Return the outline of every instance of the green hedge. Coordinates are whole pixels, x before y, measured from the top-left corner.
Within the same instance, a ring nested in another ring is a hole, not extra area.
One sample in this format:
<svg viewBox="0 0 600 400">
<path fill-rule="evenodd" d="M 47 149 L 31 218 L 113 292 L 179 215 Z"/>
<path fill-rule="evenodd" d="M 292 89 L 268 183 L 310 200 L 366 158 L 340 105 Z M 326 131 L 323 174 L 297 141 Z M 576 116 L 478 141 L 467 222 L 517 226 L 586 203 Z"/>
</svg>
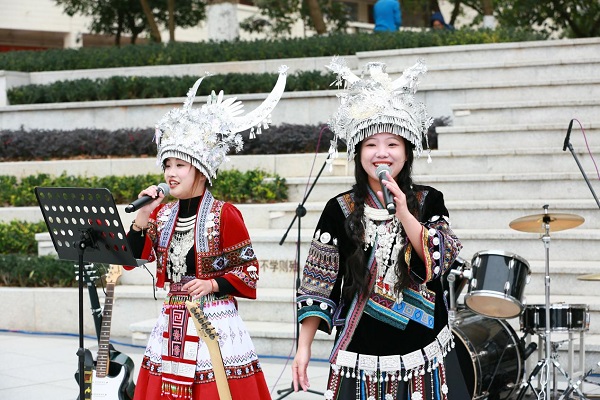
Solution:
<svg viewBox="0 0 600 400">
<path fill-rule="evenodd" d="M 35 239 L 35 234 L 38 233 L 47 232 L 47 228 L 44 221 L 34 222 L 29 222 L 14 220 L 7 223 L 0 224 L 0 254 L 9 254 L 13 253 L 28 254 L 37 254 L 37 242 Z"/>
<path fill-rule="evenodd" d="M 251 60 L 347 55 L 362 51 L 456 45 L 543 40 L 547 38 L 541 34 L 513 29 L 500 28 L 495 30 L 474 30 L 466 29 L 449 32 L 441 31 L 426 31 L 420 32 L 406 31 L 390 33 L 379 33 L 335 34 L 292 39 L 216 42 L 155 44 L 102 48 L 60 49 L 55 50 L 7 52 L 0 54 L 0 70 L 21 71 L 25 72 L 101 68 L 114 68 L 134 66 L 166 65 Z"/>
<path fill-rule="evenodd" d="M 195 76 L 172 77 L 168 76 L 149 77 L 135 76 L 116 76 L 104 79 L 81 79 L 66 81 L 59 81 L 45 85 L 36 84 L 19 86 L 6 91 L 10 105 L 112 100 L 183 97 L 199 77 Z M 231 73 L 211 76 L 200 85 L 197 95 L 202 96 L 208 95 L 216 88 L 230 94 L 267 93 L 271 91 L 277 79 L 277 73 Z M 286 91 L 305 91 L 330 89 L 330 85 L 334 80 L 334 75 L 325 72 L 315 71 L 299 71 L 289 75 L 286 84 Z"/>
<path fill-rule="evenodd" d="M 20 181 L 13 176 L 5 175 L 0 175 L 0 206 L 8 206 L 21 207 L 38 205 L 34 191 L 35 187 L 84 187 L 88 188 L 101 187 L 109 188 L 117 204 L 128 204 L 132 199 L 136 198 L 139 192 L 148 186 L 164 180 L 162 174 L 152 174 L 132 176 L 118 176 L 96 177 L 76 176 L 68 175 L 64 172 L 59 176 L 52 176 L 48 174 L 40 174 L 23 177 Z M 243 172 L 235 170 L 228 170 L 219 172 L 219 179 L 215 180 L 211 190 L 217 198 L 227 201 L 238 203 L 264 203 L 285 201 L 287 197 L 287 188 L 285 179 L 278 176 L 272 176 L 262 171 L 254 170 Z"/>
<path fill-rule="evenodd" d="M 77 287 L 79 282 L 75 279 L 76 273 L 75 263 L 72 261 L 59 260 L 54 257 L 48 256 L 39 257 L 34 255 L 14 254 L 0 254 L 0 286 L 29 287 Z"/>
</svg>

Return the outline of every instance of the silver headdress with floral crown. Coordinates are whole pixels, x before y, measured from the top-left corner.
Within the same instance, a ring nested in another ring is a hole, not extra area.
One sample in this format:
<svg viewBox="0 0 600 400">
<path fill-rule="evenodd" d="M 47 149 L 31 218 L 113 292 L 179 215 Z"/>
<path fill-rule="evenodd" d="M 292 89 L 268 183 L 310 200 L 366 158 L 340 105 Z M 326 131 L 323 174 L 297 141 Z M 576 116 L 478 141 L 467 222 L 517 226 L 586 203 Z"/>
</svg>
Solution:
<svg viewBox="0 0 600 400">
<path fill-rule="evenodd" d="M 161 118 L 156 126 L 155 141 L 157 145 L 157 164 L 163 166 L 164 161 L 170 157 L 178 158 L 190 163 L 201 171 L 207 178 L 210 183 L 216 177 L 217 171 L 221 164 L 227 160 L 227 155 L 231 148 L 240 151 L 243 146 L 243 140 L 240 132 L 251 129 L 250 139 L 261 133 L 261 129 L 267 129 L 270 122 L 270 114 L 282 96 L 285 87 L 287 76 L 287 66 L 283 65 L 278 70 L 279 76 L 274 88 L 262 104 L 246 115 L 242 115 L 243 104 L 234 97 L 223 100 L 223 90 L 217 94 L 213 91 L 208 97 L 207 102 L 198 108 L 191 108 L 198 89 L 204 77 L 197 80 L 187 94 L 187 98 L 182 107 L 173 109 Z"/>
<path fill-rule="evenodd" d="M 334 134 L 330 149 L 330 159 L 337 157 L 338 153 L 337 146 L 339 140 L 345 141 L 347 148 L 348 160 L 353 160 L 355 153 L 356 145 L 367 137 L 380 132 L 386 132 L 401 136 L 412 143 L 418 156 L 422 154 L 423 148 L 422 139 L 427 140 L 427 131 L 433 120 L 428 114 L 423 103 L 416 101 L 415 96 L 420 76 L 426 73 L 427 69 L 422 60 L 418 60 L 415 65 L 405 70 L 400 78 L 393 81 L 385 71 L 386 64 L 378 62 L 367 63 L 360 78 L 354 74 L 346 64 L 345 60 L 335 57 L 326 68 L 337 74 L 337 80 L 333 83 L 344 88 L 345 92 L 338 94 L 340 105 L 336 113 L 328 123 Z"/>
</svg>

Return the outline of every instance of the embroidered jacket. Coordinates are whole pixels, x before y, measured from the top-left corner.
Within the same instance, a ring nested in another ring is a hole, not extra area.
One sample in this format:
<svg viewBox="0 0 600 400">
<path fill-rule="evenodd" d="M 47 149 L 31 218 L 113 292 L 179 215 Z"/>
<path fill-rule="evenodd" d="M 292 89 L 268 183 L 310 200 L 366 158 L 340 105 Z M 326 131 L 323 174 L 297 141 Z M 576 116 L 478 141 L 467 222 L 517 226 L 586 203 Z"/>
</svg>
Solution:
<svg viewBox="0 0 600 400">
<path fill-rule="evenodd" d="M 345 192 L 328 201 L 319 220 L 304 268 L 301 286 L 297 295 L 299 322 L 310 316 L 317 316 L 322 320 L 318 328 L 329 333 L 337 326 L 336 340 L 331 357 L 334 361 L 339 350 L 350 350 L 373 355 L 404 354 L 420 348 L 433 341 L 442 328 L 447 325 L 447 307 L 440 278 L 457 257 L 462 245 L 451 229 L 442 193 L 430 187 L 414 185 L 419 205 L 418 218 L 424 227 L 421 243 L 411 245 L 403 231 L 399 233 L 403 242 L 399 257 L 408 268 L 411 283 L 403 291 L 401 300 L 376 288 L 377 264 L 375 258 L 376 246 L 367 250 L 369 274 L 369 293 L 356 293 L 350 303 L 344 304 L 341 296 L 347 257 L 356 249 L 345 231 L 345 221 L 354 208 L 353 191 Z M 425 255 L 425 262 L 414 253 L 413 246 L 421 246 Z M 366 200 L 370 206 L 382 208 L 378 200 L 372 196 Z M 411 340 L 402 340 L 405 334 Z"/>
<path fill-rule="evenodd" d="M 240 211 L 231 204 L 215 199 L 207 189 L 199 205 L 196 220 L 194 236 L 194 246 L 196 265 L 196 277 L 204 279 L 223 278 L 233 286 L 234 292 L 230 295 L 256 299 L 256 286 L 258 278 L 259 266 L 245 225 Z M 176 224 L 179 207 L 179 201 L 160 205 L 150 214 L 149 225 L 141 257 L 157 263 L 157 287 L 164 287 L 167 276 L 168 251 Z"/>
</svg>

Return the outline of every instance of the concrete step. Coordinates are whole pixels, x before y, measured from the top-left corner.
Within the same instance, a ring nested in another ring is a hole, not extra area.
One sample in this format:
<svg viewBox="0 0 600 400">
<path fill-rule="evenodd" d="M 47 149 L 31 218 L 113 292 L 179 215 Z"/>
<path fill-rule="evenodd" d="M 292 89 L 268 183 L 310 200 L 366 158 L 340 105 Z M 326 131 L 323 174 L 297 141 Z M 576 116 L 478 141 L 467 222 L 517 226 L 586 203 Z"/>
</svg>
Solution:
<svg viewBox="0 0 600 400">
<path fill-rule="evenodd" d="M 600 102 L 598 98 L 591 97 L 571 100 L 543 100 L 533 101 L 484 103 L 452 104 L 455 124 L 464 126 L 488 124 L 492 125 L 501 124 L 510 124 L 562 122 L 567 126 L 571 119 L 576 118 L 581 121 L 589 121 L 597 119 L 597 112 Z"/>
<path fill-rule="evenodd" d="M 473 77 L 473 81 L 463 79 L 456 80 L 452 79 L 437 83 L 424 82 L 419 88 L 417 97 L 427 105 L 428 112 L 434 116 L 453 116 L 453 104 L 482 103 L 536 101 L 547 99 L 558 98 L 557 92 L 562 100 L 585 98 L 593 98 L 600 89 L 600 80 L 593 78 L 577 78 L 561 79 L 551 78 L 547 80 L 513 80 L 521 79 L 520 75 L 511 75 L 509 71 L 497 70 L 498 79 L 492 80 L 487 80 L 483 77 Z M 441 81 L 441 77 L 435 76 L 431 72 L 432 79 Z"/>
<path fill-rule="evenodd" d="M 480 230 L 472 229 L 454 229 L 464 246 L 460 256 L 467 259 L 477 252 L 485 250 L 500 249 L 510 253 L 515 253 L 527 260 L 544 259 L 545 255 L 545 247 L 539 235 L 534 233 L 526 233 L 508 229 L 484 229 Z M 599 252 L 597 242 L 600 238 L 600 230 L 579 228 L 550 233 L 550 241 L 549 250 L 551 262 L 560 262 L 572 260 L 583 261 L 597 261 Z"/>
<path fill-rule="evenodd" d="M 127 176 L 151 174 L 162 174 L 162 169 L 156 165 L 156 158 L 141 157 L 143 158 L 120 158 L 86 159 L 3 162 L 1 174 L 14 176 L 18 178 L 43 173 L 55 176 L 65 173 L 76 176 L 95 176 L 99 177 L 112 176 Z M 327 153 L 304 153 L 300 154 L 229 155 L 229 162 L 222 165 L 222 170 L 236 170 L 244 172 L 257 169 L 284 177 L 306 177 L 311 175 L 316 175 L 327 158 Z M 340 153 L 339 157 L 331 162 L 331 171 L 328 165 L 324 170 L 322 174 L 333 175 L 349 175 L 349 169 L 345 153 Z"/>
<path fill-rule="evenodd" d="M 516 135 L 505 134 L 497 130 L 490 132 L 470 131 L 466 133 L 459 128 L 445 127 L 439 136 L 444 140 L 449 129 L 462 139 L 463 146 L 459 148 L 441 148 L 431 152 L 432 163 L 428 163 L 426 155 L 416 159 L 413 166 L 413 175 L 439 175 L 441 170 L 448 174 L 500 174 L 505 173 L 540 172 L 544 173 L 578 171 L 577 165 L 570 151 L 562 151 L 565 132 L 555 133 L 555 146 L 548 142 L 541 142 L 536 146 L 523 146 Z M 291 180 L 297 185 L 304 185 L 303 193 L 307 191 L 320 171 L 320 178 L 333 177 L 353 177 L 354 165 L 352 161 L 347 161 L 346 154 L 342 153 L 328 165 L 324 165 L 327 153 L 308 154 L 257 155 L 231 156 L 231 161 L 224 165 L 223 170 L 233 170 L 246 171 L 258 169 Z M 97 159 L 19 162 L 5 162 L 2 166 L 2 175 L 10 175 L 18 178 L 43 173 L 55 176 L 65 173 L 77 176 L 125 176 L 151 174 L 161 175 L 162 170 L 156 166 L 155 158 L 116 158 L 112 159 Z M 595 142 L 600 132 L 595 130 L 587 133 L 585 138 L 576 130 L 572 130 L 572 144 L 576 155 L 585 171 L 595 171 L 595 166 L 589 154 L 597 152 L 600 148 Z M 470 139 L 479 136 L 486 137 L 486 141 L 481 143 L 481 148 L 469 145 Z M 524 132 L 519 132 L 521 136 L 528 135 Z M 588 146 L 584 142 L 587 138 Z"/>
<path fill-rule="evenodd" d="M 391 66 L 410 66 L 419 58 L 424 58 L 427 66 L 440 65 L 463 66 L 491 63 L 511 63 L 544 60 L 573 60 L 590 55 L 598 54 L 600 42 L 597 38 L 584 39 L 556 40 L 510 43 L 496 43 L 492 45 L 481 44 L 403 49 L 398 49 L 364 52 L 357 52 L 357 64 L 361 66 L 368 61 L 379 61 L 384 62 Z"/>
<path fill-rule="evenodd" d="M 438 64 L 428 64 L 428 73 L 424 79 L 423 83 L 436 85 L 460 82 L 464 84 L 480 84 L 484 82 L 498 88 L 513 84 L 519 85 L 529 83 L 532 87 L 543 86 L 557 82 L 563 82 L 563 84 L 575 83 L 584 76 L 594 77 L 600 62 L 600 58 L 596 55 L 591 55 L 574 60 L 562 58 L 562 55 L 555 55 L 546 58 L 536 59 L 530 58 L 526 60 L 501 61 L 495 59 L 483 60 L 476 63 Z M 575 69 L 580 70 L 582 74 L 572 74 Z M 402 65 L 394 64 L 401 68 Z"/>
<path fill-rule="evenodd" d="M 457 150 L 438 150 L 431 153 L 432 162 L 428 163 L 424 160 L 418 159 L 413 165 L 413 175 L 437 176 L 442 170 L 445 174 L 492 174 L 533 173 L 539 172 L 550 173 L 559 173 L 579 170 L 570 151 L 562 151 L 562 143 L 553 147 L 523 148 L 515 141 L 513 149 L 505 148 L 495 149 L 494 143 L 489 143 L 489 148 Z M 587 148 L 581 147 L 573 150 L 585 171 L 595 171 L 594 160 L 588 155 L 600 151 L 600 145 Z M 502 135 L 498 134 L 495 140 L 503 141 Z M 591 140 L 600 139 L 600 136 L 593 137 L 589 136 Z"/>
<path fill-rule="evenodd" d="M 508 200 L 517 198 L 525 200 L 538 200 L 543 203 L 549 199 L 580 199 L 593 198 L 589 189 L 580 173 L 552 173 L 524 171 L 521 173 L 471 174 L 437 175 L 415 175 L 413 179 L 415 183 L 423 183 L 431 186 L 443 192 L 446 201 L 463 200 L 483 201 L 490 200 Z M 353 177 L 334 177 L 322 176 L 311 192 L 309 201 L 326 201 L 334 195 L 350 189 L 354 181 Z M 306 179 L 291 178 L 286 180 L 288 187 L 288 202 L 301 202 L 304 198 Z M 595 192 L 598 193 L 597 182 L 592 182 Z M 585 171 L 588 177 L 593 176 L 593 171 Z"/>
<path fill-rule="evenodd" d="M 438 135 L 438 149 L 446 151 L 456 150 L 461 151 L 467 149 L 488 149 L 492 150 L 507 149 L 513 150 L 518 149 L 550 148 L 562 150 L 569 123 L 565 121 L 560 123 L 520 124 L 504 124 L 461 126 L 447 126 L 435 128 Z M 581 121 L 582 127 L 576 120 L 572 128 L 572 132 L 569 140 L 576 152 L 587 148 L 586 139 L 591 146 L 599 140 L 595 138 L 600 137 L 600 121 L 594 120 Z"/>
<path fill-rule="evenodd" d="M 569 81 L 557 80 L 534 84 L 513 81 L 509 79 L 501 80 L 502 84 L 479 80 L 475 83 L 460 81 L 451 83 L 424 85 L 417 94 L 417 98 L 426 102 L 428 111 L 433 117 L 450 116 L 455 113 L 455 121 L 469 112 L 473 114 L 483 112 L 475 106 L 494 104 L 500 100 L 513 106 L 531 109 L 536 109 L 535 105 L 520 104 L 525 101 L 534 103 L 540 99 L 556 98 L 555 93 L 560 92 L 564 103 L 571 99 L 573 106 L 564 105 L 570 113 L 563 112 L 556 115 L 548 113 L 544 119 L 513 119 L 512 123 L 546 123 L 550 121 L 568 121 L 576 115 L 583 121 L 595 118 L 594 114 L 586 114 L 581 111 L 585 103 L 577 99 L 584 98 L 593 99 L 598 87 L 598 80 L 581 78 Z M 156 123 L 156 116 L 164 114 L 174 107 L 179 107 L 184 98 L 165 98 L 161 99 L 119 100 L 25 105 L 19 105 L 0 107 L 0 129 L 6 130 L 59 129 L 82 129 L 91 128 L 111 130 L 131 128 L 150 128 Z M 298 124 L 315 124 L 326 123 L 337 109 L 338 101 L 336 97 L 338 90 L 321 90 L 323 91 L 285 92 L 272 117 L 272 123 L 278 125 L 283 123 Z M 244 102 L 246 110 L 252 110 L 264 101 L 266 94 L 229 94 Z M 478 124 L 490 122 L 483 117 Z M 508 121 L 499 119 L 493 123 L 505 123 Z M 586 98 L 582 95 L 589 92 Z"/>
</svg>

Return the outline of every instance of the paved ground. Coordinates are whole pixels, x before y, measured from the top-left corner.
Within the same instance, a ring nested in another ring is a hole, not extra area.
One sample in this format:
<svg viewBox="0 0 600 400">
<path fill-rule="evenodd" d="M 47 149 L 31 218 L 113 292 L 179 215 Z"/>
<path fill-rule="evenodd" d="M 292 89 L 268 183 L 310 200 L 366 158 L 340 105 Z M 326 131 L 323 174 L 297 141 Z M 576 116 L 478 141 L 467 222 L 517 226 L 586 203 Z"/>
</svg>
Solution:
<svg viewBox="0 0 600 400">
<path fill-rule="evenodd" d="M 74 376 L 79 360 L 76 354 L 79 347 L 79 337 L 75 335 L 45 334 L 32 332 L 15 332 L 0 329 L 0 399 L 5 400 L 39 399 L 54 400 L 76 399 L 79 394 L 79 387 Z M 291 386 L 291 361 L 284 358 L 261 355 L 260 358 L 273 399 L 305 400 L 322 399 L 321 394 L 303 393 L 278 394 L 277 390 L 285 390 Z M 328 364 L 322 360 L 314 360 L 309 367 L 312 390 L 324 392 L 328 373 Z M 129 345 L 126 339 L 117 338 L 113 342 L 114 347 L 131 358 L 135 364 L 134 379 L 136 379 L 143 352 L 143 347 Z M 600 398 L 600 375 L 594 374 L 584 386 L 585 396 L 589 398 Z M 98 347 L 94 337 L 85 337 L 84 346 L 95 352 Z M 565 383 L 563 379 L 557 386 L 563 388 Z M 525 400 L 533 400 L 533 396 L 527 394 Z"/>
<path fill-rule="evenodd" d="M 79 394 L 79 387 L 74 375 L 80 360 L 76 354 L 79 347 L 79 337 L 75 335 L 59 335 L 28 332 L 15 332 L 0 330 L 0 399 L 5 400 L 39 399 L 54 400 L 76 399 Z M 273 400 L 285 395 L 276 391 L 291 388 L 291 361 L 279 357 L 259 356 Z M 311 363 L 309 373 L 312 389 L 323 392 L 326 384 L 328 369 L 328 363 L 318 360 Z M 144 348 L 127 344 L 126 339 L 115 339 L 114 348 L 132 358 L 135 366 L 134 379 L 136 379 Z M 293 393 L 283 397 L 292 400 L 307 399 L 322 399 L 321 395 L 309 393 Z M 84 346 L 95 353 L 97 346 L 93 337 L 85 337 Z"/>
</svg>

